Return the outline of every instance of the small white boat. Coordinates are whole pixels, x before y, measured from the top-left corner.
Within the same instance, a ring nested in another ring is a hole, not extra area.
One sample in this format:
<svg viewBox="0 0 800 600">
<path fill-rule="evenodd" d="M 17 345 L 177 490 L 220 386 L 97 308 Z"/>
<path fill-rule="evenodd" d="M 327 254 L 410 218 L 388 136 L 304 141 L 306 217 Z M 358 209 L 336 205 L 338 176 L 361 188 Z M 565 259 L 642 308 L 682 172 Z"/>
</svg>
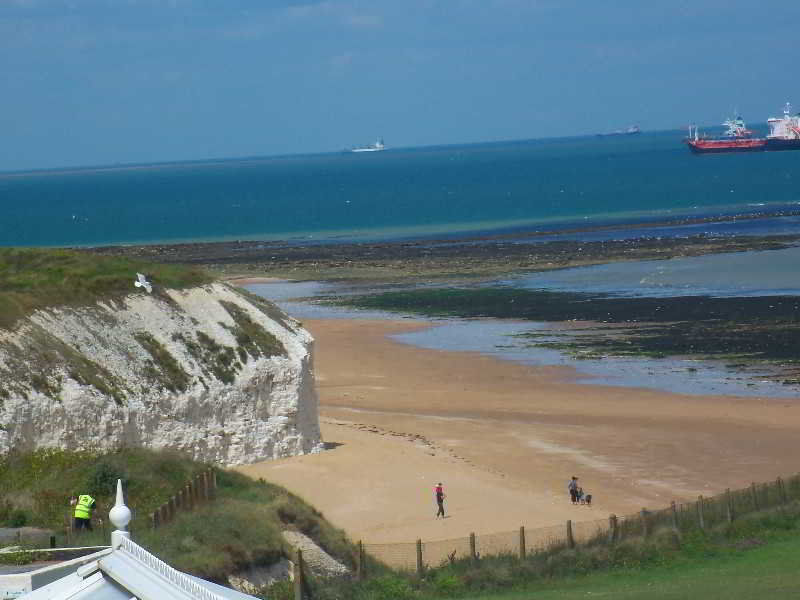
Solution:
<svg viewBox="0 0 800 600">
<path fill-rule="evenodd" d="M 379 138 L 375 143 L 371 145 L 351 148 L 349 151 L 354 153 L 365 152 L 372 152 L 381 151 L 385 150 L 385 146 L 383 138 Z"/>
</svg>

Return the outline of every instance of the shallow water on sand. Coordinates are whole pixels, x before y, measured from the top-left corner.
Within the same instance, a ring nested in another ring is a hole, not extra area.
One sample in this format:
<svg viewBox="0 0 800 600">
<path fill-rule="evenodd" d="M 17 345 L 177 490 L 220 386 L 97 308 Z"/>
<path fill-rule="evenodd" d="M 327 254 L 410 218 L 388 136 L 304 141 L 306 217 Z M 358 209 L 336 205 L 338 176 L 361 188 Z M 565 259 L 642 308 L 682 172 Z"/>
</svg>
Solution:
<svg viewBox="0 0 800 600">
<path fill-rule="evenodd" d="M 530 274 L 506 280 L 506 284 L 520 288 L 580 292 L 605 293 L 624 296 L 656 296 L 660 297 L 700 295 L 737 297 L 748 296 L 800 295 L 800 246 L 778 250 L 742 252 L 660 260 L 624 262 Z"/>
<path fill-rule="evenodd" d="M 747 375 L 727 369 L 722 362 L 686 359 L 608 358 L 588 360 L 577 360 L 560 351 L 534 346 L 521 335 L 529 332 L 562 331 L 551 324 L 489 319 L 442 319 L 420 318 L 379 311 L 367 311 L 314 304 L 313 297 L 342 292 L 336 285 L 316 282 L 276 282 L 245 286 L 251 291 L 274 302 L 293 317 L 300 319 L 408 319 L 436 323 L 432 328 L 390 336 L 395 340 L 422 348 L 450 351 L 469 351 L 529 365 L 570 366 L 580 375 L 576 382 L 585 384 L 648 388 L 691 395 L 728 395 L 785 398 L 797 397 L 796 389 L 759 376 L 758 372 L 752 371 Z"/>
</svg>

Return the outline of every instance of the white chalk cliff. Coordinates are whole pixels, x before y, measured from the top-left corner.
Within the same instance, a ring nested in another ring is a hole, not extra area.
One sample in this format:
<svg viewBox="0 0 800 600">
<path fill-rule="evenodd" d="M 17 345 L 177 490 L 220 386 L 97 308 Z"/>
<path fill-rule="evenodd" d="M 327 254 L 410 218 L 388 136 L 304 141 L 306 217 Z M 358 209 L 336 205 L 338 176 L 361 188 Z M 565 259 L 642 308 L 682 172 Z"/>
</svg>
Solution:
<svg viewBox="0 0 800 600">
<path fill-rule="evenodd" d="M 152 294 L 140 293 L 86 307 L 61 307 L 37 311 L 8 330 L 0 329 L 0 454 L 45 448 L 103 450 L 131 447 L 178 450 L 204 461 L 233 465 L 318 451 L 321 447 L 317 400 L 313 379 L 312 338 L 299 324 L 266 301 L 221 283 L 184 290 L 157 290 Z"/>
</svg>

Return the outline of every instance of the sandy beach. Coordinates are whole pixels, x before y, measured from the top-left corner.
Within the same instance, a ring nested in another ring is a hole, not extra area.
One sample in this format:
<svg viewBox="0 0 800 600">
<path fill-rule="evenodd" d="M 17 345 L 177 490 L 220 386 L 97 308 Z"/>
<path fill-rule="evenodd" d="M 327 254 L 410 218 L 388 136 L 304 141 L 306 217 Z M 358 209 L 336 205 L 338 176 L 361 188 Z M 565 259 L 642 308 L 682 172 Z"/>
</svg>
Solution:
<svg viewBox="0 0 800 600">
<path fill-rule="evenodd" d="M 595 520 L 668 505 L 670 500 L 691 499 L 796 472 L 794 457 L 800 414 L 797 402 L 783 399 L 679 395 L 656 391 L 580 384 L 569 367 L 531 367 L 472 353 L 420 349 L 386 337 L 430 325 L 404 320 L 304 320 L 315 339 L 315 369 L 319 394 L 322 435 L 330 450 L 323 453 L 240 467 L 241 472 L 283 485 L 313 504 L 354 539 L 382 543 L 448 539 L 469 535 L 562 524 L 565 520 Z M 585 491 L 594 495 L 593 507 L 570 505 L 565 487 L 571 475 L 578 476 Z M 432 488 L 439 480 L 445 485 L 448 519 L 436 520 Z"/>
</svg>

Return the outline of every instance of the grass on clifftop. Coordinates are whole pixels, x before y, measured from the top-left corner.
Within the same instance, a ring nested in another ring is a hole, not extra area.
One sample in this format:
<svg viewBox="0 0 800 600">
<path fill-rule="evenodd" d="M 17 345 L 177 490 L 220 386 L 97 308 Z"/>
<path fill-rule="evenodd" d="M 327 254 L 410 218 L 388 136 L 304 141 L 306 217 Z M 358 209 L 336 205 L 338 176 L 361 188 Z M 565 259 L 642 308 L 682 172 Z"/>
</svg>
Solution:
<svg viewBox="0 0 800 600">
<path fill-rule="evenodd" d="M 133 284 L 137 272 L 145 273 L 155 286 L 154 294 L 161 288 L 185 288 L 209 283 L 214 278 L 200 268 L 152 263 L 121 257 L 104 256 L 63 249 L 11 248 L 0 248 L 0 327 L 9 328 L 19 319 L 37 309 L 52 306 L 89 304 L 101 299 L 118 297 L 139 291 Z"/>
</svg>

